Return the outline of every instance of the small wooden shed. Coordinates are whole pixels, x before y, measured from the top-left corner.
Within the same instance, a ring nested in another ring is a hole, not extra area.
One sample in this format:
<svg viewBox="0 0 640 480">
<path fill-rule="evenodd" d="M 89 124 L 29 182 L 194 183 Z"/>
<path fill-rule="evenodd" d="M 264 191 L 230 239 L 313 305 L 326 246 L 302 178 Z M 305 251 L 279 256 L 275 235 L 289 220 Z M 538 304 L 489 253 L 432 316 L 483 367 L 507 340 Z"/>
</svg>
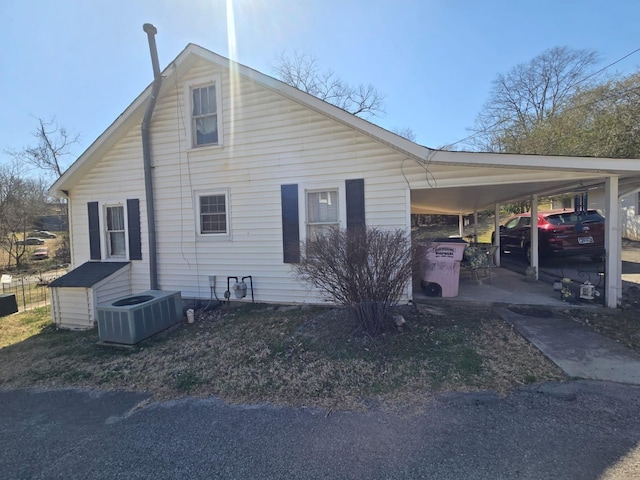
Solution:
<svg viewBox="0 0 640 480">
<path fill-rule="evenodd" d="M 129 262 L 87 262 L 50 283 L 52 320 L 58 327 L 77 330 L 89 329 L 95 327 L 97 320 L 97 304 L 108 302 L 132 293 Z"/>
</svg>

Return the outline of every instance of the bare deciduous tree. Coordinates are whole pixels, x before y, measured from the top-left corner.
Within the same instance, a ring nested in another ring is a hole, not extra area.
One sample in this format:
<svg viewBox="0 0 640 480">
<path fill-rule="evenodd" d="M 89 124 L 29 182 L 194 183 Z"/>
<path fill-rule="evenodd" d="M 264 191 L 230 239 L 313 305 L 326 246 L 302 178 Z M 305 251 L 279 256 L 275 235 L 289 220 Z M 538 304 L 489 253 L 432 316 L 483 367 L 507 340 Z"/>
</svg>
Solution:
<svg viewBox="0 0 640 480">
<path fill-rule="evenodd" d="M 21 150 L 12 150 L 7 152 L 16 160 L 31 165 L 56 178 L 60 177 L 69 164 L 73 145 L 78 143 L 79 136 L 72 134 L 63 127 L 58 124 L 54 118 L 48 122 L 38 117 L 38 128 L 33 132 L 33 136 L 37 141 L 37 145 L 25 147 Z"/>
<path fill-rule="evenodd" d="M 25 147 L 21 150 L 10 150 L 6 152 L 15 160 L 13 161 L 23 166 L 30 165 L 41 171 L 49 180 L 59 178 L 70 164 L 73 158 L 72 148 L 78 143 L 79 135 L 70 133 L 65 127 L 60 126 L 54 118 L 49 121 L 38 118 L 38 126 L 32 134 L 36 141 L 35 145 Z M 58 207 L 55 213 L 63 218 L 68 218 L 68 207 L 66 199 L 57 199 Z M 63 237 L 63 245 L 68 244 L 68 231 Z M 40 211 L 40 214 L 51 213 L 48 208 Z"/>
<path fill-rule="evenodd" d="M 15 268 L 20 268 L 27 250 L 25 244 L 20 242 L 26 235 L 28 230 L 32 225 L 36 217 L 43 213 L 46 203 L 46 187 L 44 182 L 40 180 L 26 177 L 22 175 L 20 165 L 14 161 L 14 165 L 0 165 L 0 247 L 9 254 L 8 269 L 13 261 Z"/>
<path fill-rule="evenodd" d="M 379 116 L 384 114 L 383 97 L 371 84 L 353 86 L 340 79 L 330 70 L 320 71 L 315 57 L 294 52 L 292 56 L 280 55 L 274 69 L 278 78 L 285 83 L 334 105 L 352 114 L 364 117 L 371 116 Z"/>
<path fill-rule="evenodd" d="M 410 128 L 409 127 L 405 127 L 403 128 L 392 128 L 391 131 L 392 132 L 396 134 L 413 142 L 415 142 L 416 138 L 415 132 Z"/>
<path fill-rule="evenodd" d="M 473 130 L 476 134 L 474 143 L 483 150 L 519 153 L 528 153 L 523 151 L 520 142 L 541 122 L 555 117 L 567 107 L 576 93 L 592 84 L 595 76 L 590 74 L 590 69 L 599 61 L 596 52 L 585 50 L 573 50 L 566 47 L 556 47 L 542 53 L 529 62 L 518 65 L 506 74 L 499 74 L 493 84 L 489 99 L 476 120 L 476 124 Z"/>
</svg>

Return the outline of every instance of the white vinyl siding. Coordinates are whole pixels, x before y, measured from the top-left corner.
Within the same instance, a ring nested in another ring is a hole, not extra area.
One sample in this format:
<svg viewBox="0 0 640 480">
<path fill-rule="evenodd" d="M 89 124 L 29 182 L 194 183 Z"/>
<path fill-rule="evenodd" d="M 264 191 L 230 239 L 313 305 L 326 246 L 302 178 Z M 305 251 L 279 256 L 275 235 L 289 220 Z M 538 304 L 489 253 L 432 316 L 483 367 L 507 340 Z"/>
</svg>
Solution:
<svg viewBox="0 0 640 480">
<path fill-rule="evenodd" d="M 132 289 L 130 275 L 130 265 L 127 265 L 101 281 L 89 288 L 79 287 L 51 287 L 51 309 L 53 322 L 59 327 L 79 330 L 93 328 L 97 318 L 97 306 L 101 303 L 105 303 L 132 294 Z"/>
<path fill-rule="evenodd" d="M 146 221 L 146 208 L 144 186 L 144 176 L 142 160 L 142 150 L 140 136 L 140 122 L 133 123 L 129 130 L 115 144 L 96 166 L 92 168 L 70 192 L 69 203 L 72 249 L 72 267 L 74 268 L 89 260 L 89 248 L 87 202 L 98 201 L 100 209 L 101 248 L 103 259 L 107 259 L 106 251 L 107 247 L 105 214 L 104 205 L 122 205 L 127 198 L 140 198 L 142 260 L 132 263 L 129 279 L 133 291 L 143 291 L 149 289 L 148 240 Z M 114 260 L 121 261 L 126 259 L 114 257 Z"/>
<path fill-rule="evenodd" d="M 407 182 L 401 168 L 410 166 L 404 155 L 342 124 L 239 76 L 234 78 L 233 89 L 228 71 L 201 61 L 158 99 L 151 127 L 153 154 L 159 284 L 163 290 L 180 290 L 184 297 L 210 298 L 209 275 L 216 275 L 216 294 L 223 299 L 227 277 L 252 275 L 256 302 L 313 303 L 320 301 L 318 294 L 299 282 L 288 265 L 282 262 L 281 184 L 299 184 L 300 240 L 306 235 L 306 191 L 338 190 L 340 227 L 345 228 L 345 183 L 346 179 L 365 178 L 367 224 L 384 228 L 409 228 L 406 196 Z M 116 202 L 126 198 L 140 198 L 143 260 L 131 264 L 133 293 L 148 289 L 148 243 L 139 123 L 137 123 L 83 179 L 80 185 L 70 192 L 75 206 L 89 201 Z M 211 78 L 219 78 L 223 100 L 219 103 L 221 130 L 228 133 L 223 146 L 192 148 L 190 126 L 190 87 L 206 85 Z M 198 202 L 193 194 L 219 193 L 218 185 L 228 188 L 228 235 L 199 235 Z M 76 266 L 88 259 L 86 208 L 74 207 L 74 243 L 79 246 L 74 256 Z M 425 179 L 424 169 L 419 166 L 414 178 Z"/>
<path fill-rule="evenodd" d="M 67 287 L 63 288 L 51 288 L 51 309 L 53 322 L 59 327 L 73 329 L 87 329 L 93 327 L 93 314 L 92 295 L 90 289 L 76 287 L 72 288 Z"/>
</svg>

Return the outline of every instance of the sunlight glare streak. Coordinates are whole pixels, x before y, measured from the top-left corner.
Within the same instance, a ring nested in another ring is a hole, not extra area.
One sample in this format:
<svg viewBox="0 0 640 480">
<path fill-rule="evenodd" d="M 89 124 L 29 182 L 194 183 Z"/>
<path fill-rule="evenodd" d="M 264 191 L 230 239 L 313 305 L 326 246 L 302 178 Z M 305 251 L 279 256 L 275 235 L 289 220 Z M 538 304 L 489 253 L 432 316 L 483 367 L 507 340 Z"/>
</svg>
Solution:
<svg viewBox="0 0 640 480">
<path fill-rule="evenodd" d="M 609 467 L 597 480 L 608 480 L 640 478 L 640 446 L 635 446 L 637 447 L 629 451 L 626 455 L 622 457 L 614 464 Z"/>
<path fill-rule="evenodd" d="M 239 78 L 237 68 L 237 44 L 233 4 L 233 0 L 226 0 L 226 18 L 227 26 L 228 50 L 230 62 L 229 83 L 229 116 L 230 126 L 228 134 L 228 144 L 233 145 L 234 143 L 232 138 L 235 131 L 234 127 L 235 109 L 234 101 L 236 91 L 239 85 Z"/>
</svg>

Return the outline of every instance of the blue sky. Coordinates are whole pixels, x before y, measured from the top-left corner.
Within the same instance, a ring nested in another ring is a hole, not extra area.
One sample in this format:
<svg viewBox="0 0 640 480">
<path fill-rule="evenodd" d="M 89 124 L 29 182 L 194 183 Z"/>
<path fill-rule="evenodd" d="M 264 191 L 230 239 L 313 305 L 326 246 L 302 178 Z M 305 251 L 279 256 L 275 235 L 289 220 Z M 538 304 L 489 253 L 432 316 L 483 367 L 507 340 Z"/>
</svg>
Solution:
<svg viewBox="0 0 640 480">
<path fill-rule="evenodd" d="M 596 50 L 601 56 L 603 67 L 640 47 L 637 25 L 640 17 L 640 2 L 621 0 L 205 0 L 0 0 L 0 85 L 2 94 L 0 121 L 0 161 L 7 160 L 6 149 L 19 149 L 34 142 L 30 134 L 37 127 L 36 117 L 55 118 L 62 125 L 80 135 L 80 145 L 73 149 L 77 156 L 92 143 L 153 79 L 147 41 L 141 25 L 148 21 L 158 27 L 157 44 L 162 69 L 191 41 L 271 76 L 278 54 L 296 51 L 315 55 L 321 67 L 333 70 L 339 77 L 352 83 L 371 83 L 385 95 L 386 116 L 373 120 L 387 129 L 411 127 L 418 143 L 436 148 L 466 138 L 496 76 L 554 46 Z M 629 73 L 640 67 L 640 53 L 636 53 L 608 71 Z"/>
</svg>

